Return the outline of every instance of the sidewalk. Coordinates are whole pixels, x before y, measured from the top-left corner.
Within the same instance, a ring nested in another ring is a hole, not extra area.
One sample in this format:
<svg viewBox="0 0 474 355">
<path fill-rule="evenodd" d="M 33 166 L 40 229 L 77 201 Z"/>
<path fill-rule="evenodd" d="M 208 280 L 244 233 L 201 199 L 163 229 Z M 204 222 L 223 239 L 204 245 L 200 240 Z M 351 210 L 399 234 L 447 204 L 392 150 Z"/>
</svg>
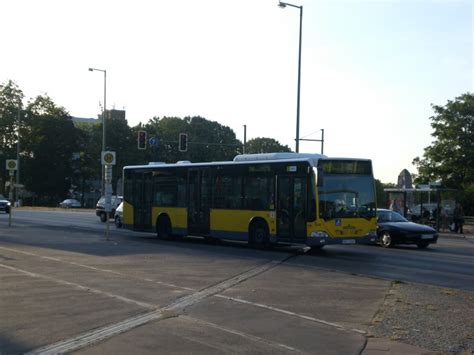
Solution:
<svg viewBox="0 0 474 355">
<path fill-rule="evenodd" d="M 468 241 L 474 242 L 474 232 L 468 231 L 469 232 L 464 232 L 463 234 L 451 232 L 440 231 L 439 234 L 440 237 L 450 238 L 463 239 L 470 240 Z"/>
</svg>

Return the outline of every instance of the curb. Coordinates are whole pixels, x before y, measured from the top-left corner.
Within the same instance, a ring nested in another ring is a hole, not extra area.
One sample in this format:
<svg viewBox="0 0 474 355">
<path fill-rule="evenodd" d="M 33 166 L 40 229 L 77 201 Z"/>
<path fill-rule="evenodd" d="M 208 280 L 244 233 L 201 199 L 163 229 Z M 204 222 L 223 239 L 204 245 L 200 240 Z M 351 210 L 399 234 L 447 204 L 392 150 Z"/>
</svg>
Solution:
<svg viewBox="0 0 474 355">
<path fill-rule="evenodd" d="M 395 355 L 426 355 L 441 354 L 437 352 L 423 348 L 382 338 L 367 338 L 367 343 L 365 348 L 362 352 L 363 355 L 388 355 L 386 354 Z"/>
<path fill-rule="evenodd" d="M 439 237 L 441 237 L 449 239 L 460 239 L 467 240 L 473 242 L 474 242 L 474 235 L 473 233 L 469 233 L 459 234 L 454 233 L 440 232 L 439 235 Z"/>
</svg>

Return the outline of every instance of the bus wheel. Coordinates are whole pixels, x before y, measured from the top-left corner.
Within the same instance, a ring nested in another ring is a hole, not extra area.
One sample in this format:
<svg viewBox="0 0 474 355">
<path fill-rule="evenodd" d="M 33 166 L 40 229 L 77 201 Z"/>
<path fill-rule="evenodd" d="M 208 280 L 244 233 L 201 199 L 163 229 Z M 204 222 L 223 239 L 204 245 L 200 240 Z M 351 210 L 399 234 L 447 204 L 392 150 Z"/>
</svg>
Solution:
<svg viewBox="0 0 474 355">
<path fill-rule="evenodd" d="M 157 221 L 156 229 L 157 231 L 157 237 L 161 239 L 169 239 L 171 236 L 171 224 L 168 217 L 166 216 L 160 216 Z"/>
<path fill-rule="evenodd" d="M 257 223 L 251 228 L 249 242 L 250 245 L 259 249 L 267 249 L 269 246 L 269 235 L 267 225 L 262 222 L 258 222 L 260 223 Z"/>
</svg>

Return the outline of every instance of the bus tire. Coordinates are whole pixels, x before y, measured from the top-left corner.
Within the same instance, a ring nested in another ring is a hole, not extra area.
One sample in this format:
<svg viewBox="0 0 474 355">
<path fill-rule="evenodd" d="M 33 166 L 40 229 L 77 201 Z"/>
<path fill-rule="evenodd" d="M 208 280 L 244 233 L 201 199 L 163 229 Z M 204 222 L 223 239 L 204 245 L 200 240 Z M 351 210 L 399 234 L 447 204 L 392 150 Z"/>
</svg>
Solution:
<svg viewBox="0 0 474 355">
<path fill-rule="evenodd" d="M 269 235 L 268 228 L 265 222 L 261 221 L 253 223 L 250 229 L 249 238 L 249 244 L 253 247 L 260 249 L 267 249 L 269 246 Z"/>
<path fill-rule="evenodd" d="M 168 216 L 164 215 L 160 215 L 157 220 L 156 227 L 157 237 L 161 239 L 170 239 L 172 235 L 171 230 L 171 223 Z"/>
</svg>

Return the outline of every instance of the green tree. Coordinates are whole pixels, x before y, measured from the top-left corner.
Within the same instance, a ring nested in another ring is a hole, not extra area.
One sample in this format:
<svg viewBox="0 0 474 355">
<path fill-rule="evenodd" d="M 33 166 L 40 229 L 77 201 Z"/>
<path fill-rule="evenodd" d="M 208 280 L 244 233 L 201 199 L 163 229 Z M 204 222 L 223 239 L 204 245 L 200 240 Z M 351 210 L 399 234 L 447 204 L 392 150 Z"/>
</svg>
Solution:
<svg viewBox="0 0 474 355">
<path fill-rule="evenodd" d="M 112 187 L 115 187 L 117 182 L 122 176 L 122 170 L 124 166 L 134 164 L 136 160 L 137 150 L 137 141 L 132 129 L 125 118 L 114 118 L 106 118 L 106 150 L 115 151 L 116 155 L 116 163 L 113 169 Z M 102 127 L 101 125 L 97 127 Z"/>
<path fill-rule="evenodd" d="M 73 179 L 73 173 L 72 164 L 73 152 L 77 150 L 77 132 L 69 115 L 65 109 L 56 105 L 49 97 L 40 95 L 27 104 L 25 120 L 27 127 L 22 136 L 22 146 L 24 178 L 23 180 L 27 188 L 38 196 L 39 202 L 49 205 L 56 205 L 62 198 L 66 197 Z"/>
<path fill-rule="evenodd" d="M 18 141 L 17 132 L 19 126 L 22 122 L 23 112 L 21 108 L 23 97 L 23 93 L 15 83 L 11 80 L 0 86 L 0 167 L 0 193 L 3 193 L 4 182 L 9 179 L 7 172 L 4 168 L 6 159 L 16 159 L 17 141 Z M 20 117 L 20 123 L 18 120 Z"/>
<path fill-rule="evenodd" d="M 84 207 L 86 201 L 84 200 L 85 192 L 100 189 L 99 185 L 94 186 L 94 182 L 99 181 L 101 176 L 101 169 L 100 154 L 102 147 L 101 143 L 102 137 L 102 132 L 98 126 L 89 124 L 77 124 L 76 128 L 77 136 L 77 140 L 76 149 L 73 154 L 72 169 L 73 167 L 73 185 L 77 186 L 77 191 L 81 193 L 82 198 L 81 203 Z"/>
<path fill-rule="evenodd" d="M 424 183 L 440 180 L 445 187 L 457 189 L 460 191 L 460 199 L 469 205 L 470 213 L 474 212 L 474 201 L 469 201 L 464 192 L 473 190 L 474 178 L 474 95 L 469 92 L 458 97 L 453 101 L 449 99 L 445 106 L 431 105 L 435 113 L 431 118 L 433 131 L 432 135 L 435 139 L 432 144 L 424 149 L 423 158 L 417 157 L 412 162 L 418 169 L 418 176 L 415 182 Z"/>
<path fill-rule="evenodd" d="M 280 144 L 277 140 L 270 138 L 263 138 L 255 138 L 248 141 L 246 147 L 246 153 L 249 154 L 267 153 L 282 152 L 291 152 L 291 149 L 286 145 Z"/>
<path fill-rule="evenodd" d="M 192 161 L 223 161 L 232 160 L 238 153 L 238 151 L 241 147 L 241 142 L 237 140 L 233 130 L 214 121 L 210 121 L 198 116 L 186 117 L 185 120 L 189 128 L 188 139 L 188 159 Z"/>
<path fill-rule="evenodd" d="M 222 125 L 217 122 L 211 121 L 199 116 L 187 117 L 183 119 L 176 117 L 153 118 L 144 126 L 141 125 L 134 127 L 135 134 L 142 129 L 147 131 L 149 137 L 156 137 L 159 142 L 158 146 L 141 152 L 140 158 L 143 163 L 150 161 L 161 161 L 170 163 L 182 160 L 189 160 L 195 162 L 215 161 L 224 160 L 231 160 L 238 154 L 238 150 L 241 146 L 241 142 L 237 140 L 234 132 L 228 127 Z M 185 132 L 188 136 L 188 148 L 187 152 L 180 152 L 178 148 L 179 134 Z"/>
</svg>

